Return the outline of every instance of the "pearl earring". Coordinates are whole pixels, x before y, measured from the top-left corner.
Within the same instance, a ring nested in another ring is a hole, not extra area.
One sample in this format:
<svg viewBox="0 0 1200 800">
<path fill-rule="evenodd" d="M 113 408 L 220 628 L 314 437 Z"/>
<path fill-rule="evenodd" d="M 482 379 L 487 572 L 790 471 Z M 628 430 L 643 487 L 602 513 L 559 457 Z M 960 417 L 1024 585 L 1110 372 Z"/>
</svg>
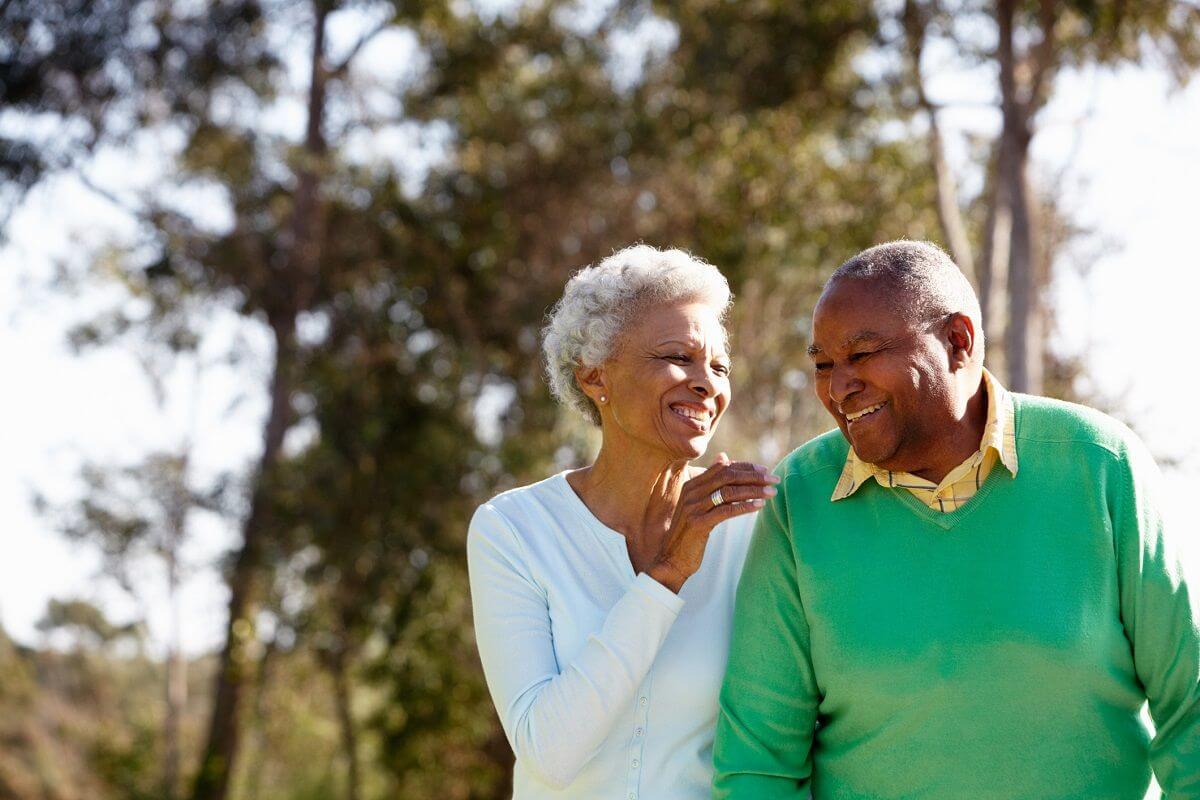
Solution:
<svg viewBox="0 0 1200 800">
<path fill-rule="evenodd" d="M 602 394 L 599 398 L 599 402 L 603 403 L 607 401 L 607 396 Z"/>
</svg>

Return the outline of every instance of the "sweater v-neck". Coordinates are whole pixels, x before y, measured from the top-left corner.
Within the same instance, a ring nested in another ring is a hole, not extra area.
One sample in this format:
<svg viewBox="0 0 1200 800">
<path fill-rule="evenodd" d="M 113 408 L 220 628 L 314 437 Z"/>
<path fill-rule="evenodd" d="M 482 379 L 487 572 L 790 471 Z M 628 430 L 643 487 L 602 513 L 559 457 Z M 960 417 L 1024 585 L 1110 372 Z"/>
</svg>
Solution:
<svg viewBox="0 0 1200 800">
<path fill-rule="evenodd" d="M 894 488 L 876 487 L 893 497 L 920 518 L 948 531 L 972 515 L 977 509 L 985 504 L 997 483 L 1006 476 L 1013 480 L 1017 480 L 997 461 L 974 496 L 963 505 L 952 511 L 945 512 L 933 509 L 909 491 L 900 487 Z"/>
<path fill-rule="evenodd" d="M 963 521 L 973 515 L 977 509 L 985 504 L 997 483 L 1007 477 L 1014 482 L 1018 478 L 1009 472 L 998 459 L 974 496 L 963 505 L 953 511 L 947 512 L 932 509 L 907 489 L 876 487 L 887 492 L 918 517 L 947 531 L 951 530 Z M 1014 408 L 1013 432 L 1019 442 L 1022 425 L 1022 397 L 1013 394 Z"/>
</svg>

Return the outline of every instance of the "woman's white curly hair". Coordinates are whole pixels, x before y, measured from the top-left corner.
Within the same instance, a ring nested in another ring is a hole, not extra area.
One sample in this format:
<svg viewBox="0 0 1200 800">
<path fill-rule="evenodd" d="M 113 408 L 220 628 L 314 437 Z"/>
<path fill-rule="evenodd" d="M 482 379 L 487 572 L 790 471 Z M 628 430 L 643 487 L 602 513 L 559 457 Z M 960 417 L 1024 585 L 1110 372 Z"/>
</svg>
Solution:
<svg viewBox="0 0 1200 800">
<path fill-rule="evenodd" d="M 679 249 L 663 250 L 639 243 L 625 248 L 594 265 L 581 269 L 568 281 L 563 296 L 550 312 L 543 334 L 543 350 L 551 392 L 558 401 L 577 409 L 597 425 L 601 423 L 598 410 L 580 388 L 574 375 L 577 368 L 601 365 L 611 354 L 622 333 L 633 319 L 648 306 L 666 303 L 703 302 L 713 307 L 723 322 L 733 297 L 727 281 L 717 268 L 701 259 Z"/>
</svg>

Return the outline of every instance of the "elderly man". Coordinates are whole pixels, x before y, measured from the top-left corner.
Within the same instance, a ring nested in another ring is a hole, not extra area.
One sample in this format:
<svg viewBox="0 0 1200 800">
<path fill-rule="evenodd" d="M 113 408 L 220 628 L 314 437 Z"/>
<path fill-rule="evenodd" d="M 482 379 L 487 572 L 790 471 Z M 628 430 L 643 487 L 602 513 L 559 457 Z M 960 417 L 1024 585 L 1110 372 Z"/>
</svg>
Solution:
<svg viewBox="0 0 1200 800">
<path fill-rule="evenodd" d="M 737 595 L 733 638 L 715 744 L 716 798 L 881 798 L 1142 800 L 1153 772 L 1169 800 L 1200 799 L 1200 586 L 1188 580 L 1161 512 L 1158 469 L 1130 430 L 1095 410 L 1039 397 L 1009 393 L 984 369 L 980 306 L 967 280 L 944 253 L 928 243 L 896 242 L 866 250 L 839 268 L 830 279 L 814 313 L 812 355 L 817 394 L 839 427 L 799 448 L 779 464 L 780 490 L 760 514 Z M 1147 730 L 1138 713 L 1147 699 L 1157 732 Z"/>
</svg>

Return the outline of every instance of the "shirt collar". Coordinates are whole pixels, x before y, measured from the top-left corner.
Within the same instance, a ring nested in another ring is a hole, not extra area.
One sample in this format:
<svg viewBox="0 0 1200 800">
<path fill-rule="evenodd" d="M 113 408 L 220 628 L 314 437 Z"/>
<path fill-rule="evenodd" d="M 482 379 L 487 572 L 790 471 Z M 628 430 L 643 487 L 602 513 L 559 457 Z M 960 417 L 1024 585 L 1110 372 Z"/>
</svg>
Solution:
<svg viewBox="0 0 1200 800">
<path fill-rule="evenodd" d="M 1013 477 L 1017 475 L 1018 465 L 1015 437 L 1015 408 L 1011 395 L 985 367 L 983 371 L 983 379 L 988 398 L 987 419 L 981 440 L 979 452 L 986 453 L 989 448 L 996 450 L 999 461 L 1006 467 Z M 853 494 L 868 480 L 873 477 L 883 486 L 894 486 L 900 475 L 861 460 L 851 446 L 842 472 L 831 499 L 836 502 Z"/>
</svg>

